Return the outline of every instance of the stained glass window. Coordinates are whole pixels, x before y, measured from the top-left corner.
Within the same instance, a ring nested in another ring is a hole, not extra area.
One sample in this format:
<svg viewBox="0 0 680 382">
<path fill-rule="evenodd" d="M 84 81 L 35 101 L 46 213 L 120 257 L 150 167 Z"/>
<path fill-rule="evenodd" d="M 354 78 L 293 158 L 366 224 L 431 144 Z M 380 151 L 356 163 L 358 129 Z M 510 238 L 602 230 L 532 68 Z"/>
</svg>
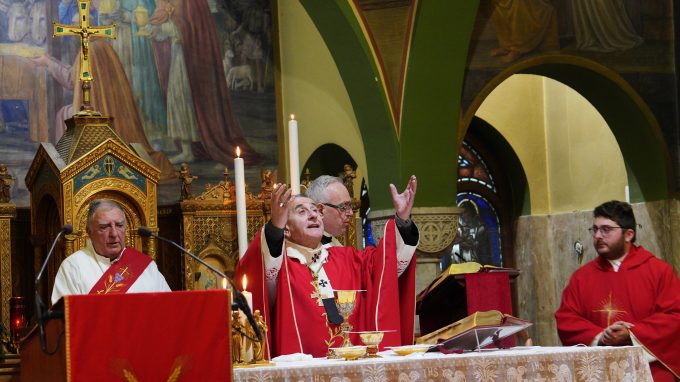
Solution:
<svg viewBox="0 0 680 382">
<path fill-rule="evenodd" d="M 497 207 L 490 200 L 497 192 L 494 178 L 482 156 L 465 140 L 458 155 L 458 192 L 456 198 L 456 205 L 462 209 L 459 219 L 456 237 L 451 252 L 442 259 L 442 270 L 452 263 L 477 262 L 483 265 L 503 266 L 501 226 Z"/>
<path fill-rule="evenodd" d="M 458 156 L 458 183 L 465 182 L 471 182 L 478 183 L 490 189 L 495 193 L 496 191 L 493 178 L 485 162 L 475 149 L 469 145 L 466 141 L 464 141 Z"/>
</svg>

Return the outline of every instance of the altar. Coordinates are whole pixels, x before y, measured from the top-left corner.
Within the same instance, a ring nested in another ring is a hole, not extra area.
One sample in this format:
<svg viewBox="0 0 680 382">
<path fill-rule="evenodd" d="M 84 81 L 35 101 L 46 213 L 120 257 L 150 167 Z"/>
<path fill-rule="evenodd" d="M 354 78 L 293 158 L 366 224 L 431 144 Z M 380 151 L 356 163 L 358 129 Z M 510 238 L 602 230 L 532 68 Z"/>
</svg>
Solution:
<svg viewBox="0 0 680 382">
<path fill-rule="evenodd" d="M 391 351 L 381 352 L 382 358 L 363 359 L 352 361 L 317 359 L 306 361 L 280 362 L 275 366 L 267 367 L 234 369 L 234 381 L 312 381 L 316 382 L 329 381 L 512 381 L 534 380 L 541 381 L 653 381 L 649 365 L 645 360 L 642 348 L 633 346 L 619 347 L 578 347 L 519 347 L 511 349 L 474 352 L 462 354 L 414 353 L 407 356 L 398 356 Z"/>
</svg>

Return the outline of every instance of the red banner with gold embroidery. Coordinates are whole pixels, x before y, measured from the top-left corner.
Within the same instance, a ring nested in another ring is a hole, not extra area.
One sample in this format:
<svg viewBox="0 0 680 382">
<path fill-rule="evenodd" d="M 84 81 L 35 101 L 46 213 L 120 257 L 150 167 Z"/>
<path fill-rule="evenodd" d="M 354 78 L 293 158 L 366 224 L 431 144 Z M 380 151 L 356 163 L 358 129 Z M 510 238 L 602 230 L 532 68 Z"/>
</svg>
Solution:
<svg viewBox="0 0 680 382">
<path fill-rule="evenodd" d="M 228 293 L 222 290 L 161 293 L 119 294 L 101 295 L 73 295 L 65 297 L 67 381 L 232 381 L 229 332 L 230 324 L 230 310 Z"/>
<path fill-rule="evenodd" d="M 152 260 L 147 256 L 133 248 L 129 247 L 124 249 L 123 253 L 120 259 L 109 267 L 107 270 L 91 289 L 89 294 L 102 294 L 125 293 L 134 283 L 144 271 Z"/>
</svg>

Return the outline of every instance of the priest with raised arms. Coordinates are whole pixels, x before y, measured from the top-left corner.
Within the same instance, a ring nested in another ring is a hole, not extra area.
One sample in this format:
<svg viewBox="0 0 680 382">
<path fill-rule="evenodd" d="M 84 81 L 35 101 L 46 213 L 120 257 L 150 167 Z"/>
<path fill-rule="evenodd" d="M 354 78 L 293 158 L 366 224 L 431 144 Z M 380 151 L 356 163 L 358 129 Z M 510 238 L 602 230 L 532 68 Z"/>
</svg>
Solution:
<svg viewBox="0 0 680 382">
<path fill-rule="evenodd" d="M 339 325 L 342 321 L 333 298 L 333 290 L 359 290 L 355 310 L 348 320 L 354 331 L 381 330 L 386 331 L 381 347 L 412 344 L 415 314 L 415 260 L 413 256 L 420 237 L 417 228 L 410 218 L 417 187 L 416 177 L 411 175 L 405 190 L 400 194 L 393 184 L 390 189 L 396 216 L 386 224 L 382 238 L 377 247 L 369 247 L 362 251 L 349 247 L 325 247 L 320 243 L 324 232 L 322 216 L 316 202 L 304 196 L 292 195 L 291 190 L 284 185 L 278 184 L 272 195 L 271 204 L 272 218 L 254 238 L 236 270 L 236 281 L 247 275 L 249 289 L 253 294 L 253 308 L 262 312 L 269 328 L 265 349 L 270 356 L 298 353 L 310 354 L 316 357 L 326 356 L 329 348 L 341 346 L 343 338 Z M 354 344 L 362 344 L 356 334 L 349 337 Z"/>
</svg>

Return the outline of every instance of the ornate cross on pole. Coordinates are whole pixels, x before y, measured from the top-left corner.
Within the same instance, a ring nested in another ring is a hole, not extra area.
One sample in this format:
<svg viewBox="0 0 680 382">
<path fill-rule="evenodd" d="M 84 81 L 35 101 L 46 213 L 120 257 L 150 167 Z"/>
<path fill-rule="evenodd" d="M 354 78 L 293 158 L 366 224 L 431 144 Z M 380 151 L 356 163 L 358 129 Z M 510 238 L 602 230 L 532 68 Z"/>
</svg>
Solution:
<svg viewBox="0 0 680 382">
<path fill-rule="evenodd" d="M 91 36 L 98 36 L 115 39 L 116 37 L 115 28 L 115 24 L 111 26 L 90 26 L 90 0 L 78 0 L 79 25 L 66 25 L 53 22 L 53 37 L 74 36 L 78 36 L 81 38 L 80 71 L 80 81 L 82 82 L 83 100 L 83 104 L 80 110 L 92 111 L 91 99 L 90 95 L 91 83 L 94 79 L 91 69 L 90 63 L 89 46 Z"/>
</svg>

